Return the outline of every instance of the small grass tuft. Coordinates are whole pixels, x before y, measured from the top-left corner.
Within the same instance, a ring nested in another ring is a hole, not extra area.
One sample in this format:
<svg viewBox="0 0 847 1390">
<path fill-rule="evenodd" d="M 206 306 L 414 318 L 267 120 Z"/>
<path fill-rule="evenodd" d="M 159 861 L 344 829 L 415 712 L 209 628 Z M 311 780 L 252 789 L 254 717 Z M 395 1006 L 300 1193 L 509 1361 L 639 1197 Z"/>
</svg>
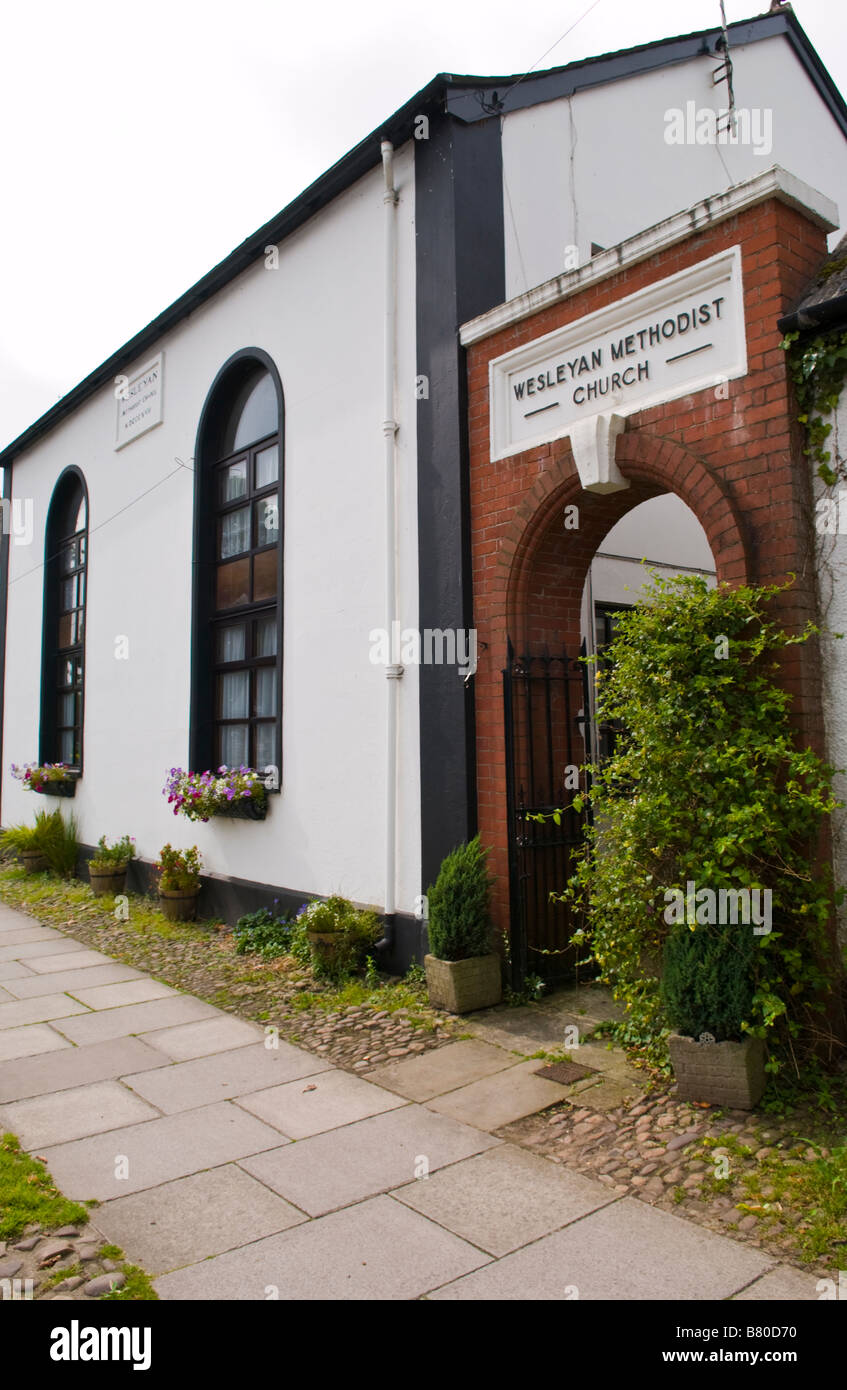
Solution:
<svg viewBox="0 0 847 1390">
<path fill-rule="evenodd" d="M 63 1197 L 54 1184 L 44 1164 L 36 1161 L 23 1151 L 17 1138 L 12 1133 L 4 1133 L 0 1141 L 0 1239 L 9 1240 L 20 1236 L 27 1225 L 37 1223 L 46 1230 L 66 1225 L 85 1224 L 88 1220 L 88 1212 L 84 1206 Z"/>
</svg>

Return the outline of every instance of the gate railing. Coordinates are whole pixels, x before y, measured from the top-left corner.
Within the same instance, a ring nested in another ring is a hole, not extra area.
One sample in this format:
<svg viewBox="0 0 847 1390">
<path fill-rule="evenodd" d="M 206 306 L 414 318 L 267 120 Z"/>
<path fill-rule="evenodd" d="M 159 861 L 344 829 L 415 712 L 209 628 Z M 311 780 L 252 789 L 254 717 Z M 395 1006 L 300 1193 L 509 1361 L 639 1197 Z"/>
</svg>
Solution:
<svg viewBox="0 0 847 1390">
<path fill-rule="evenodd" d="M 573 807 L 574 796 L 586 790 L 586 776 L 577 769 L 591 763 L 591 723 L 587 664 L 566 653 L 517 656 L 509 641 L 507 666 L 503 673 L 510 895 L 510 939 L 513 989 L 520 989 L 528 973 L 557 978 L 572 975 L 579 951 L 569 943 L 574 928 L 567 906 L 549 897 L 560 892 L 572 870 L 572 854 L 583 842 L 586 813 Z M 560 812 L 558 825 L 552 818 L 552 812 Z"/>
</svg>

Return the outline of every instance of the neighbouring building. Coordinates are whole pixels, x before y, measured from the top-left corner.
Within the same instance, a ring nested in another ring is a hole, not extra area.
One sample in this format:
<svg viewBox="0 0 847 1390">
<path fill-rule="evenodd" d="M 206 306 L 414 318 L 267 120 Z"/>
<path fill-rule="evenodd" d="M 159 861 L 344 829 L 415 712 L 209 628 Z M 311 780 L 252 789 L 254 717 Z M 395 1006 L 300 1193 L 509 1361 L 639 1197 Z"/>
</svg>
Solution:
<svg viewBox="0 0 847 1390">
<path fill-rule="evenodd" d="M 800 577 L 783 615 L 800 622 L 816 607 L 802 521 L 812 496 L 777 327 L 825 259 L 847 192 L 847 108 L 790 9 L 519 78 L 438 77 L 0 453 L 10 530 L 3 535 L 2 823 L 31 818 L 33 797 L 10 774 L 10 763 L 65 760 L 80 772 L 73 803 L 84 842 L 134 833 L 144 872 L 166 839 L 203 850 L 206 907 L 231 919 L 274 896 L 289 904 L 337 891 L 386 915 L 385 963 L 398 969 L 425 949 L 424 895 L 445 853 L 478 829 L 494 855 L 497 927 L 512 934 L 516 960 L 568 930 L 548 909 L 546 892 L 560 883 L 572 826 L 556 844 L 521 844 L 516 811 L 561 797 L 563 769 L 584 758 L 593 697 L 576 657 L 612 635 L 615 613 L 644 583 L 640 562 L 727 579 Z M 242 763 L 275 771 L 266 821 L 175 822 L 161 792 L 168 769 Z M 789 675 L 801 726 L 816 747 L 822 740 L 820 674 L 814 653 L 800 652 Z M 528 752 L 525 738 L 549 719 L 551 731 Z M 723 110 L 730 74 L 735 94 L 734 127 Z M 580 525 L 566 530 L 563 512 L 575 504 Z"/>
<path fill-rule="evenodd" d="M 838 770 L 835 781 L 836 794 L 844 804 L 833 816 L 833 858 L 836 880 L 847 886 L 847 717 L 843 694 L 847 686 L 847 458 L 844 441 L 847 437 L 847 386 L 842 385 L 836 409 L 821 408 L 821 417 L 831 428 L 820 447 L 829 457 L 821 466 L 810 452 L 815 511 L 816 570 L 820 611 L 824 722 L 828 757 Z M 830 344 L 847 354 L 847 236 L 839 242 L 791 312 L 778 325 L 784 332 L 798 335 L 797 347 L 811 353 Z M 840 936 L 847 946 L 847 905 L 842 904 L 839 913 Z"/>
</svg>

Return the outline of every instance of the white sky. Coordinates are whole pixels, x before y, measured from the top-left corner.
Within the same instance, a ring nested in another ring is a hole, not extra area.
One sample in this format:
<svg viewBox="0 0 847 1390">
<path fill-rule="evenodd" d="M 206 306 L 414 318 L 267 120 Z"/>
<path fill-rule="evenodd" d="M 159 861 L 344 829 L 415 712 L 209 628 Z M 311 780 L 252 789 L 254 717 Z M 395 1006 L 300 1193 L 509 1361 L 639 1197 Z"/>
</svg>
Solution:
<svg viewBox="0 0 847 1390">
<path fill-rule="evenodd" d="M 0 40 L 0 209 L 0 445 L 6 444 L 440 71 L 499 75 L 546 67 L 718 24 L 720 0 L 602 0 L 582 19 L 592 0 L 419 0 L 415 3 L 362 0 L 158 0 L 122 4 L 109 0 L 29 0 L 5 7 Z M 797 0 L 795 12 L 839 88 L 847 92 L 844 0 Z M 729 22 L 767 10 L 769 0 L 725 0 Z M 577 20 L 576 28 L 539 63 L 544 53 Z"/>
</svg>

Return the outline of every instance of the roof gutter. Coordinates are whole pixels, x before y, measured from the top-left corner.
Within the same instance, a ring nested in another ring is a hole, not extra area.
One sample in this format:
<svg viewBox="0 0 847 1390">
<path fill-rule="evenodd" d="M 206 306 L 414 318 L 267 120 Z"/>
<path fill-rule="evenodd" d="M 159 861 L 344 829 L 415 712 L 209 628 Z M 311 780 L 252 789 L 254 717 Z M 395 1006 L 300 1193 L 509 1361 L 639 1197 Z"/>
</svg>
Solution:
<svg viewBox="0 0 847 1390">
<path fill-rule="evenodd" d="M 841 323 L 847 324 L 847 294 L 842 294 L 831 299 L 803 307 L 777 320 L 777 326 L 781 333 L 800 332 L 831 327 Z"/>
</svg>

